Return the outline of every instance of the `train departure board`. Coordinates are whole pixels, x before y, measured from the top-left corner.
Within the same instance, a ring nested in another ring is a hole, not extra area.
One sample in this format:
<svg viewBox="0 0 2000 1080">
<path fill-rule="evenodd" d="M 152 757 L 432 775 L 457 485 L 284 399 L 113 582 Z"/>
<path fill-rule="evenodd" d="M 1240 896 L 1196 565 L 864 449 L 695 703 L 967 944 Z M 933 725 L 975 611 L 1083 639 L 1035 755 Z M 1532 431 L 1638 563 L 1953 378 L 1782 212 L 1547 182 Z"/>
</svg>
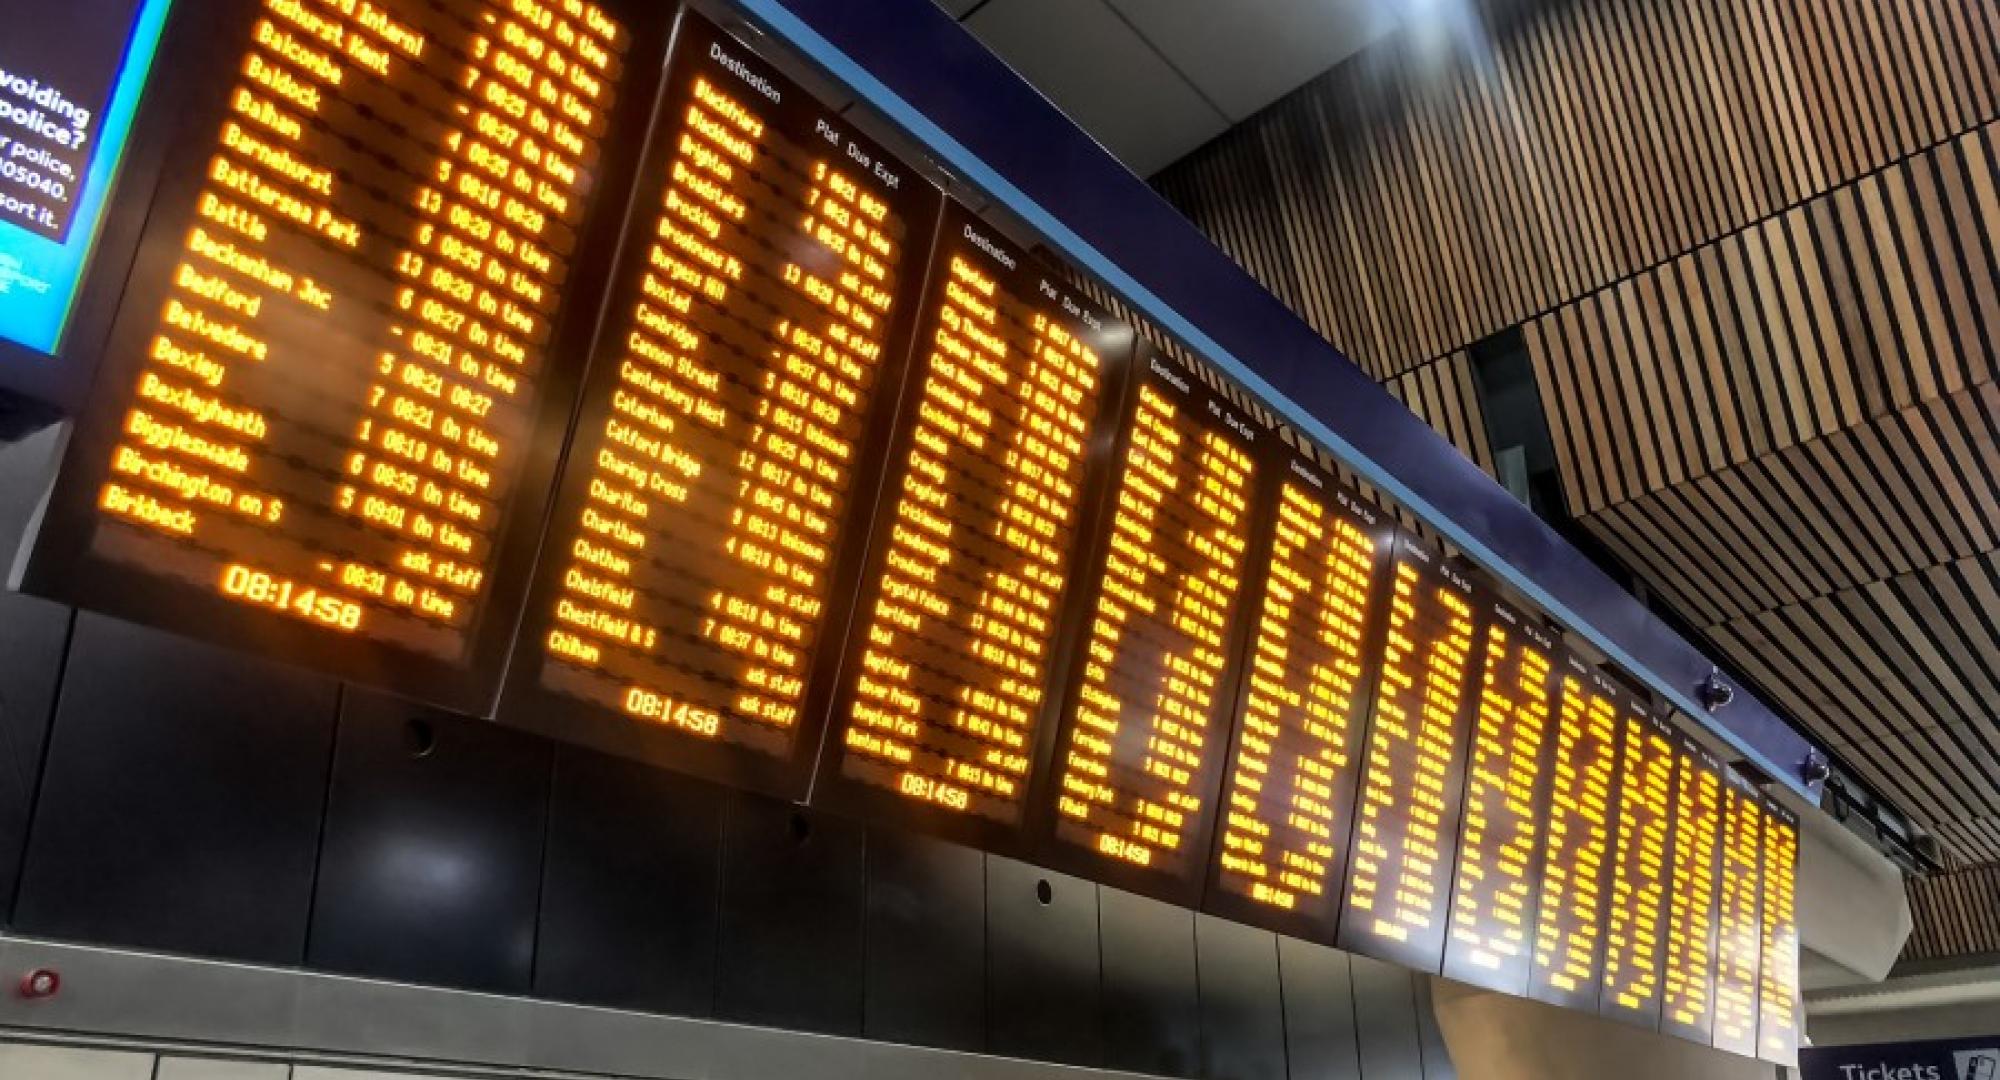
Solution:
<svg viewBox="0 0 2000 1080">
<path fill-rule="evenodd" d="M 548 394 L 563 297 L 575 280 L 613 126 L 643 119 L 643 100 L 617 111 L 626 78 L 649 67 L 629 50 L 637 26 L 583 0 L 383 0 L 343 5 L 269 0 L 207 8 L 217 80 L 187 113 L 188 169 L 167 171 L 110 343 L 99 391 L 81 421 L 25 584 L 99 610 L 208 636 L 440 702 L 483 707 L 507 639 L 554 454 L 530 452 L 557 433 L 569 403 Z"/>
<path fill-rule="evenodd" d="M 1332 940 L 1348 851 L 1369 696 L 1377 666 L 1372 649 L 1386 607 L 1384 578 L 1395 535 L 1382 514 L 1314 463 L 1276 440 L 1269 441 L 1268 469 L 1276 490 L 1273 532 L 1242 684 L 1216 830 L 1207 908 L 1304 937 Z"/>
<path fill-rule="evenodd" d="M 1227 746 L 1233 648 L 1250 605 L 1244 601 L 1253 505 L 1260 484 L 1257 425 L 1178 362 L 1149 348 L 1133 380 L 1100 553 L 1101 567 L 1088 596 L 1088 621 L 1070 682 L 1053 765 L 1053 857 L 1067 865 L 1081 863 L 1098 877 L 1167 898 L 1189 900 L 1201 889 L 1219 765 Z"/>
<path fill-rule="evenodd" d="M 1763 861 L 1763 812 L 1761 799 L 1751 782 L 1732 773 L 1725 778 L 1723 821 L 1718 884 L 1718 941 L 1715 963 L 1715 1014 L 1711 1046 L 1746 1057 L 1757 1055 L 1758 979 L 1762 947 L 1761 880 Z"/>
<path fill-rule="evenodd" d="M 1715 986 L 1718 939 L 1718 890 L 1723 837 L 1724 789 L 1721 763 L 1706 751 L 1683 738 L 1679 749 L 1674 798 L 1674 824 L 1665 961 L 1662 979 L 1662 1031 L 1704 1045 L 1711 1043 L 1715 1014 Z"/>
<path fill-rule="evenodd" d="M 817 750 L 805 700 L 826 626 L 841 627 L 840 560 L 858 546 L 846 525 L 851 506 L 870 476 L 870 433 L 880 425 L 906 345 L 912 293 L 930 244 L 942 194 L 784 76 L 698 16 L 683 16 L 607 316 L 595 350 L 526 620 L 501 718 L 739 784 L 797 795 L 806 776 L 796 756 Z"/>
<path fill-rule="evenodd" d="M 1800 995 L 1796 890 L 1799 849 L 1799 821 L 1789 810 L 1766 803 L 1763 808 L 1763 863 L 1761 883 L 1757 1056 L 1773 1063 L 1795 1067 L 1798 1052 Z"/>
<path fill-rule="evenodd" d="M 923 813 L 934 827 L 958 835 L 1011 829 L 1021 824 L 1067 600 L 1075 587 L 1078 537 L 1109 462 L 1118 404 L 1116 378 L 1128 368 L 1135 334 L 1067 285 L 1067 276 L 1012 245 L 956 206 L 944 216 L 919 325 L 917 351 L 896 430 L 886 491 L 874 527 L 823 763 L 837 771 L 816 786 L 813 801 L 871 803 L 898 814 Z"/>
<path fill-rule="evenodd" d="M 1620 753 L 1621 786 L 1618 798 L 1611 883 L 1604 916 L 1605 940 L 1600 1013 L 1641 1026 L 1657 1029 L 1661 1012 L 1661 986 L 1665 949 L 1665 920 L 1673 827 L 1673 794 L 1677 760 L 1677 739 L 1669 727 L 1651 715 L 1645 702 L 1628 696 L 1623 704 L 1625 734 Z"/>
<path fill-rule="evenodd" d="M 1388 616 L 1364 753 L 1354 835 L 1337 938 L 1339 947 L 1427 971 L 1439 971 L 1445 937 L 1462 791 L 1466 719 L 1477 699 L 1479 603 L 1470 579 L 1414 537 L 1400 536 L 1387 586 Z"/>
<path fill-rule="evenodd" d="M 1604 905 L 1610 866 L 1622 731 L 1616 686 L 1567 652 L 1558 662 L 1557 711 L 1537 906 L 1529 997 L 1572 1008 L 1595 1009 L 1601 984 Z"/>
<path fill-rule="evenodd" d="M 1408 529 L 1263 400 L 1129 315 L 1009 198 L 945 174 L 925 126 L 903 128 L 784 24 L 732 0 L 92 0 L 88 66 L 25 52 L 36 105 L 127 161 L 116 195 L 84 153 L 43 155 L 32 168 L 91 172 L 72 221 L 53 190 L 14 224 L 51 243 L 106 225 L 76 312 L 96 387 L 81 406 L 20 581 L 28 591 L 704 779 L 1025 859 L 1242 923 L 1784 1063 L 1799 1042 L 1796 819 L 1648 709 L 1621 671 L 1572 650 L 1547 616 Z"/>
<path fill-rule="evenodd" d="M 1490 601 L 1481 646 L 1483 669 L 1467 758 L 1463 818 L 1442 973 L 1449 978 L 1518 995 L 1525 993 L 1530 973 L 1549 748 L 1553 745 L 1559 690 L 1554 665 L 1559 655 L 1555 636 L 1509 604 Z"/>
</svg>

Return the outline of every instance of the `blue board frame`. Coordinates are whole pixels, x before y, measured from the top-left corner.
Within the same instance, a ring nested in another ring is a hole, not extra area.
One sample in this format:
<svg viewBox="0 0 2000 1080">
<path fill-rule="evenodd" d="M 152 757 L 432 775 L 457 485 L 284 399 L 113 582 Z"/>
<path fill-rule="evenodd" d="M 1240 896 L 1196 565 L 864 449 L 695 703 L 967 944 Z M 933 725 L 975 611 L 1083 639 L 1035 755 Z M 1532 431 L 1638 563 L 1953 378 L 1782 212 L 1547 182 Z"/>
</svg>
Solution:
<svg viewBox="0 0 2000 1080">
<path fill-rule="evenodd" d="M 143 0 L 134 16 L 117 77 L 108 99 L 96 151 L 92 154 L 67 235 L 59 240 L 46 238 L 15 225 L 0 223 L 0 274 L 16 279 L 0 296 L 0 343 L 11 343 L 30 355 L 0 353 L 0 364 L 57 363 L 109 203 L 110 193 L 125 157 L 136 111 L 152 68 L 172 0 Z"/>
<path fill-rule="evenodd" d="M 1716 666 L 1388 394 L 1219 251 L 1182 217 L 929 0 L 737 0 L 763 28 L 818 63 L 927 146 L 941 167 L 963 178 L 1040 231 L 1064 255 L 1118 291 L 1134 308 L 1261 397 L 1284 419 L 1405 506 L 1477 562 L 1600 649 L 1749 761 L 1815 806 L 1822 787 L 1806 773 L 1816 748 L 1765 704 L 1738 686 L 1728 708 L 1710 714 L 1697 696 Z"/>
</svg>

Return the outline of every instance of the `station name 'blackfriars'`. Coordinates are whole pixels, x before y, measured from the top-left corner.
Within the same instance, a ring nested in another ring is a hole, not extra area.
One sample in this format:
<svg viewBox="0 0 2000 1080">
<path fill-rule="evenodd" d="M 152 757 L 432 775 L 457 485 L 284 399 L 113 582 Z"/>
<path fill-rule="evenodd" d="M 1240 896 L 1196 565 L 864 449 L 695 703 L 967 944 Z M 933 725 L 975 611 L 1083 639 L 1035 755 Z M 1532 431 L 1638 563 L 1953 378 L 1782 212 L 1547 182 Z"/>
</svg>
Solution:
<svg viewBox="0 0 2000 1080">
<path fill-rule="evenodd" d="M 782 92 L 769 81 L 726 52 L 720 44 L 710 44 L 710 58 L 728 70 L 752 88 L 774 103 L 782 102 Z"/>
</svg>

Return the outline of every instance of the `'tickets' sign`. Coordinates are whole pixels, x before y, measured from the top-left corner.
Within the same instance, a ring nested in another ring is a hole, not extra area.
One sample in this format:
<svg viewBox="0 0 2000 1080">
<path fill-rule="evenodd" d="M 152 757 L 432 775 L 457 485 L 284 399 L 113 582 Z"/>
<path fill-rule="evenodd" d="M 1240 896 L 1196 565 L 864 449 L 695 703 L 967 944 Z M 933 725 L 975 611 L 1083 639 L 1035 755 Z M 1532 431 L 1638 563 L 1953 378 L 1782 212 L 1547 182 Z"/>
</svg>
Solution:
<svg viewBox="0 0 2000 1080">
<path fill-rule="evenodd" d="M 1880 1044 L 1802 1049 L 1800 1055 L 1802 1080 L 2000 1080 L 2000 1035 L 1990 1037 L 1913 1043 Z"/>
</svg>

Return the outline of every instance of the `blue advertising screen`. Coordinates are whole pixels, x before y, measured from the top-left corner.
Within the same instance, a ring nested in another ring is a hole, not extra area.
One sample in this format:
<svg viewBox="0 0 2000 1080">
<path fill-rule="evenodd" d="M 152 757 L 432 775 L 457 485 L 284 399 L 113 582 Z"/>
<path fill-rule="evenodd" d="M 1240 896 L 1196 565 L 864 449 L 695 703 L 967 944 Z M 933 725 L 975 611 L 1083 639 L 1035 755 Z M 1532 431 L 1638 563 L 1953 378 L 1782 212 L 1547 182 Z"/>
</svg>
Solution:
<svg viewBox="0 0 2000 1080">
<path fill-rule="evenodd" d="M 33 17 L 11 20 L 0 40 L 0 338 L 52 356 L 61 342 L 85 264 L 90 253 L 171 0 L 67 0 L 62 4 L 36 5 Z"/>
</svg>

